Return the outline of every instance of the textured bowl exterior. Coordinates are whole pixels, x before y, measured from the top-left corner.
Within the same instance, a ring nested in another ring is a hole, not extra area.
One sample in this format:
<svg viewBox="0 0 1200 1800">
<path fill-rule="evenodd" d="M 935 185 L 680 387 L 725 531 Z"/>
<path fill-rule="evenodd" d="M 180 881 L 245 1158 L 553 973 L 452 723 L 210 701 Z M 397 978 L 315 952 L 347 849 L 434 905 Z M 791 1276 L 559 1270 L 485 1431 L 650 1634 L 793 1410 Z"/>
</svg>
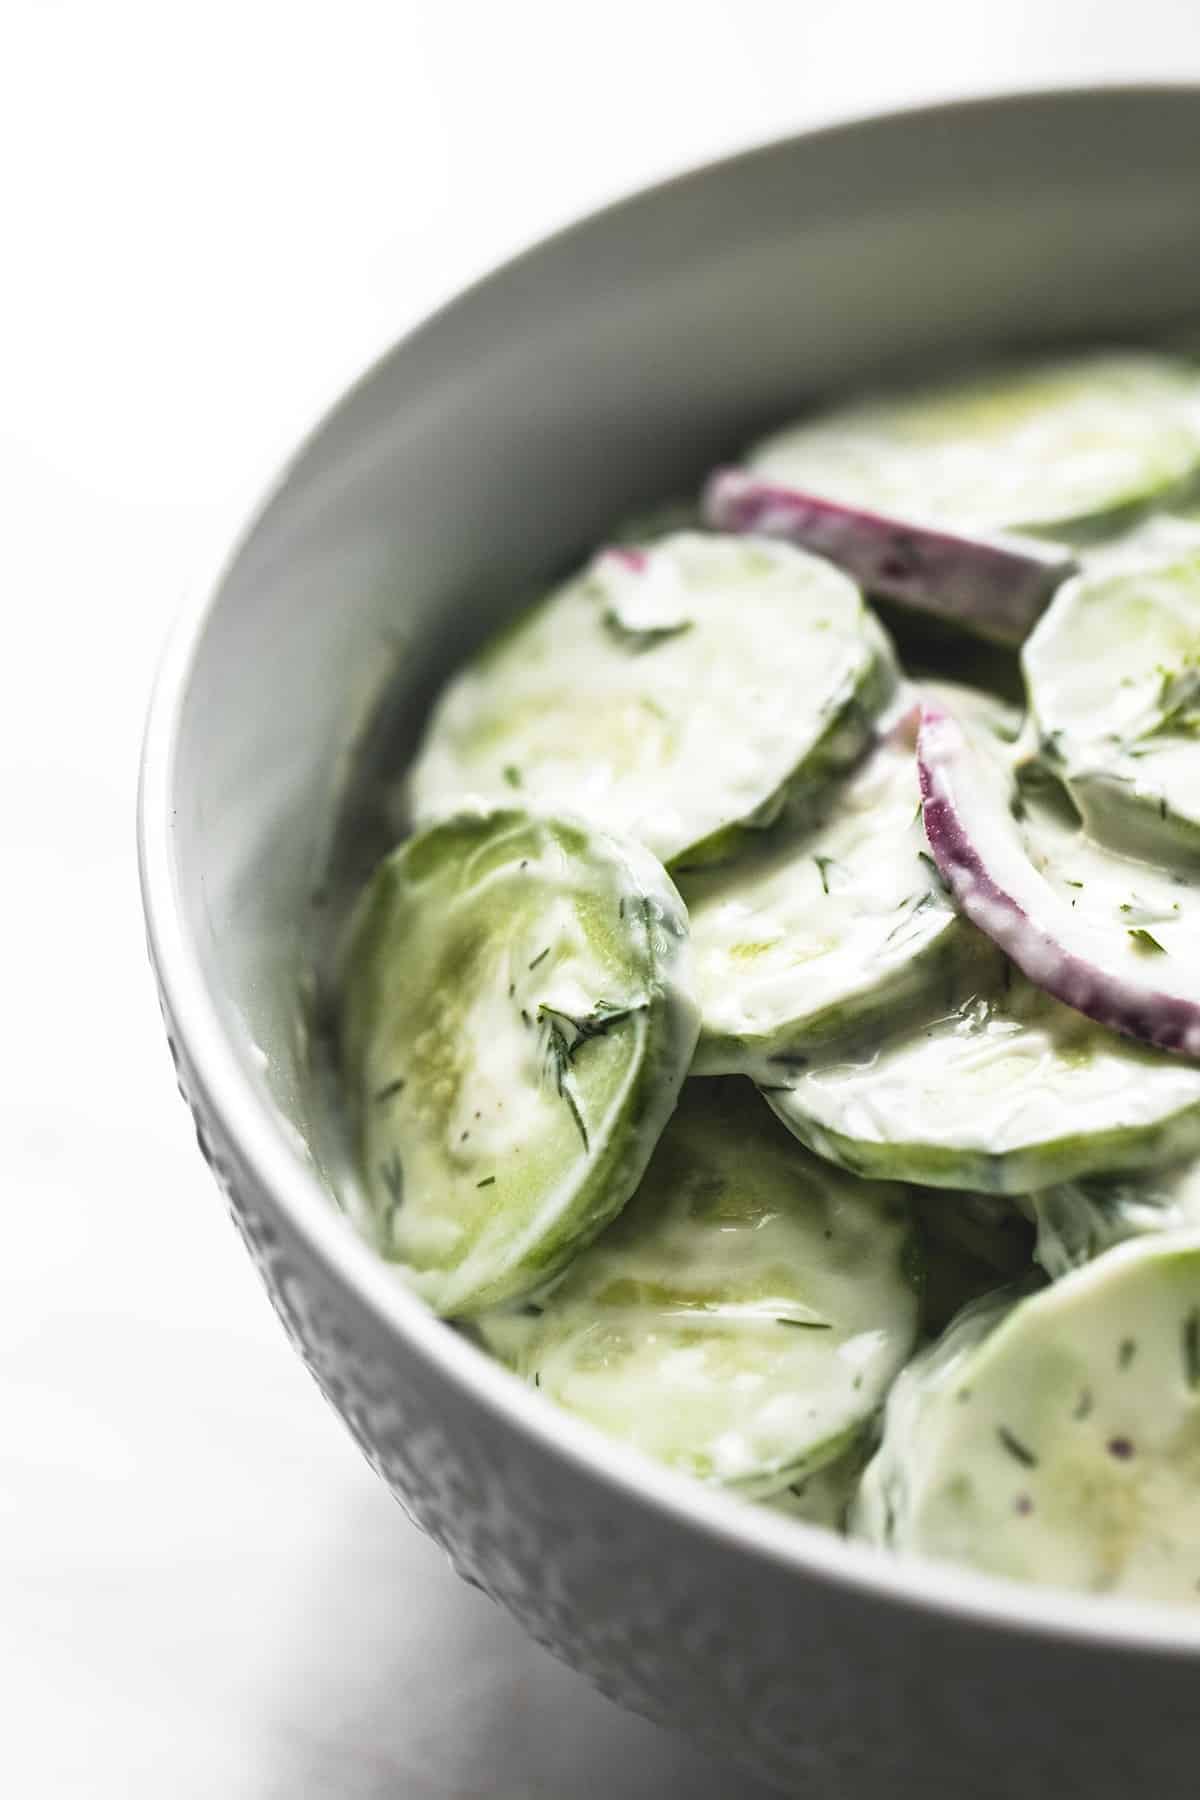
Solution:
<svg viewBox="0 0 1200 1800">
<path fill-rule="evenodd" d="M 1019 326 L 1021 313 L 1040 294 L 1046 331 L 1169 320 L 1200 287 L 1200 246 L 1191 235 L 1200 92 L 1045 96 L 936 110 L 802 139 L 719 166 L 618 208 L 502 271 L 397 349 L 320 428 L 227 561 L 221 579 L 181 626 L 161 679 L 147 738 L 140 851 L 152 959 L 182 1091 L 197 1137 L 291 1340 L 373 1466 L 460 1572 L 605 1693 L 814 1800 L 1194 1795 L 1200 1635 L 1187 1621 L 1088 1604 L 900 1564 L 762 1516 L 643 1465 L 552 1410 L 439 1324 L 393 1282 L 321 1192 L 321 1159 L 300 1076 L 303 1040 L 292 1003 L 346 748 L 388 767 L 411 738 L 437 675 L 491 622 L 481 600 L 467 624 L 452 598 L 480 584 L 482 559 L 440 559 L 453 513 L 437 514 L 455 454 L 454 381 L 496 356 L 495 382 L 509 380 L 513 347 L 583 315 L 607 269 L 623 288 L 640 285 L 653 304 L 606 361 L 602 327 L 583 322 L 562 349 L 578 376 L 567 402 L 489 386 L 486 370 L 465 398 L 477 423 L 499 411 L 521 480 L 510 490 L 503 476 L 477 489 L 487 569 L 519 577 L 542 508 L 555 554 L 599 531 L 627 497 L 667 491 L 775 410 L 773 396 L 856 374 L 883 348 L 902 357 L 944 344 L 956 317 L 964 346 Z M 904 299 L 904 243 L 893 213 L 905 195 L 919 197 L 946 252 L 964 233 L 965 193 L 993 207 L 1017 297 L 995 295 L 986 237 L 951 308 L 918 306 L 920 283 Z M 1088 292 L 1022 258 L 1020 195 L 1037 179 L 1058 196 L 1030 228 L 1052 244 L 1049 219 L 1107 218 L 1108 237 L 1082 248 L 1096 278 Z M 756 284 L 789 268 L 805 351 L 790 349 L 778 299 L 735 355 L 721 331 L 731 299 L 727 276 L 750 221 Z M 834 194 L 842 248 L 824 240 L 833 261 L 796 286 L 794 262 L 778 262 L 780 233 L 819 237 Z M 685 357 L 669 349 L 681 268 L 716 287 Z M 584 500 L 566 445 L 580 418 L 607 441 Z M 873 281 L 890 269 L 894 318 L 858 303 L 855 269 Z M 684 416 L 687 373 L 727 356 L 707 387 L 707 409 Z M 384 624 L 412 620 L 400 663 L 382 666 Z M 628 359 L 639 379 L 606 411 L 600 398 Z M 379 726 L 374 697 L 398 690 L 403 717 Z M 557 479 L 561 505 L 547 508 L 545 483 Z M 391 574 L 401 558 L 409 583 L 400 595 Z"/>
</svg>

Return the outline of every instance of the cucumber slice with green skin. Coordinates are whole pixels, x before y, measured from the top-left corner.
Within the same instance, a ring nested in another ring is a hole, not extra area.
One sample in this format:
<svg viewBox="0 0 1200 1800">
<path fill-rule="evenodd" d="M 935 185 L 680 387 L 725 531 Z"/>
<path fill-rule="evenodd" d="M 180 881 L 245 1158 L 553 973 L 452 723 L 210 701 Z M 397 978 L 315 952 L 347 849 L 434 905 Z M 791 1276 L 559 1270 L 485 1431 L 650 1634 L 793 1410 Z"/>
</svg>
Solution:
<svg viewBox="0 0 1200 1800">
<path fill-rule="evenodd" d="M 879 1544 L 961 1562 L 997 1575 L 1146 1601 L 1196 1605 L 1200 1600 L 1200 1236 L 1194 1233 L 1127 1243 L 1014 1306 L 1003 1298 L 968 1312 L 900 1377 L 889 1399 L 881 1448 L 864 1476 L 854 1516 L 855 1530 Z"/>
<path fill-rule="evenodd" d="M 1200 860 L 1200 548 L 1179 544 L 1157 556 L 1139 555 L 1136 548 L 1115 559 L 1102 559 L 1064 586 L 1024 648 L 1022 662 L 1044 760 L 1065 780 L 1091 834 L 1103 842 L 1162 860 L 1181 854 Z"/>
<path fill-rule="evenodd" d="M 934 704 L 923 709 L 918 752 L 926 834 L 937 865 L 961 911 L 1043 989 L 1100 1024 L 1166 1050 L 1200 1056 L 1200 914 L 1192 884 L 1097 849 L 1082 832 L 1061 828 L 1046 808 L 1035 819 L 997 758 L 977 745 L 953 716 Z"/>
<path fill-rule="evenodd" d="M 632 1202 L 552 1290 L 527 1337 L 503 1325 L 491 1344 L 514 1358 L 518 1370 L 560 1405 L 677 1469 L 756 1497 L 774 1492 L 838 1457 L 875 1410 L 912 1349 L 918 1326 L 920 1261 L 906 1193 L 901 1187 L 856 1182 L 808 1156 L 777 1125 L 748 1082 L 690 1081 Z"/>
<path fill-rule="evenodd" d="M 1142 508 L 1164 502 L 1193 477 L 1200 461 L 1200 428 L 1195 415 L 1196 374 L 1183 362 L 1146 352 L 1108 352 L 1008 367 L 850 404 L 774 435 L 749 456 L 751 471 L 767 480 L 854 506 L 975 532 L 1022 530 L 1050 534 L 1116 528 Z"/>
<path fill-rule="evenodd" d="M 1200 1069 L 1104 1030 L 1026 981 L 996 954 L 989 980 L 943 1017 L 912 1025 L 856 1058 L 827 1059 L 767 1096 L 787 1127 L 814 1151 L 865 1177 L 1018 1195 L 1092 1172 L 1166 1166 L 1200 1151 Z"/>
<path fill-rule="evenodd" d="M 505 812 L 458 816 L 409 841 L 380 865 L 353 919 L 342 969 L 341 1050 L 358 1133 L 362 1174 L 381 1252 L 405 1266 L 413 1284 L 439 1313 L 458 1316 L 532 1290 L 547 1280 L 620 1209 L 636 1186 L 675 1101 L 693 1051 L 699 1022 L 688 984 L 686 916 L 674 885 L 647 851 L 576 823 Z"/>
<path fill-rule="evenodd" d="M 1169 1169 L 1115 1177 L 1093 1177 L 1057 1186 L 1029 1196 L 1037 1223 L 1036 1260 L 1051 1278 L 1055 1280 L 1110 1248 L 1131 1238 L 1165 1232 L 1200 1231 L 1200 1162 L 1193 1160 Z"/>
<path fill-rule="evenodd" d="M 435 712 L 410 784 L 416 815 L 426 818 L 468 798 L 494 804 L 514 798 L 546 812 L 562 808 L 640 840 L 668 863 L 691 863 L 731 854 L 747 831 L 774 823 L 795 790 L 810 794 L 856 761 L 898 679 L 890 645 L 853 584 L 831 565 L 786 545 L 681 533 L 649 546 L 613 548 L 508 632 L 449 685 Z"/>
<path fill-rule="evenodd" d="M 800 1478 L 780 1493 L 759 1503 L 772 1512 L 840 1534 L 845 1533 L 849 1515 L 867 1459 L 864 1440 L 860 1440 L 855 1446 L 831 1463 Z"/>
<path fill-rule="evenodd" d="M 744 1072 L 770 1084 L 820 1051 L 920 1007 L 940 992 L 952 997 L 963 962 L 975 954 L 973 935 L 958 919 L 924 842 L 911 720 L 906 717 L 834 793 L 827 817 L 816 828 L 776 830 L 731 865 L 680 876 L 689 911 L 702 1030 L 695 1073 Z M 923 684 L 920 692 L 948 695 L 970 706 L 982 729 L 1008 737 L 1016 735 L 1016 716 L 999 702 L 944 684 Z"/>
<path fill-rule="evenodd" d="M 986 638 L 1011 646 L 1022 642 L 1055 591 L 1078 566 L 1066 548 L 1015 535 L 967 536 L 839 502 L 732 469 L 717 471 L 706 487 L 703 513 L 714 529 L 779 538 L 827 557 L 870 592 L 952 621 Z"/>
</svg>

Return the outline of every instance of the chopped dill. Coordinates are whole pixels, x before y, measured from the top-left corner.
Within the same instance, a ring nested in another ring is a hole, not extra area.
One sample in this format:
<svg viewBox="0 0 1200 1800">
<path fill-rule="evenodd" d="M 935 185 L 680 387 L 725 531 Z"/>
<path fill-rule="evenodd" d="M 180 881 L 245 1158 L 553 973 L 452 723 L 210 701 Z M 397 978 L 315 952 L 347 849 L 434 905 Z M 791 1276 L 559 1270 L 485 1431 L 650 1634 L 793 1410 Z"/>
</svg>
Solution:
<svg viewBox="0 0 1200 1800">
<path fill-rule="evenodd" d="M 528 966 L 530 971 L 535 969 L 543 962 L 550 952 L 550 945 L 541 951 Z"/>
<path fill-rule="evenodd" d="M 493 1175 L 480 1180 L 476 1184 L 476 1189 L 483 1189 L 495 1184 L 496 1179 Z"/>
<path fill-rule="evenodd" d="M 885 942 L 890 942 L 921 913 L 934 903 L 934 895 L 927 891 L 919 896 L 909 896 L 899 905 L 907 910 L 905 915 L 886 937 Z"/>
<path fill-rule="evenodd" d="M 775 1322 L 780 1325 L 794 1328 L 812 1330 L 827 1330 L 832 1329 L 831 1323 L 826 1321 L 808 1320 L 784 1316 L 777 1316 Z"/>
<path fill-rule="evenodd" d="M 997 1426 L 996 1435 L 1003 1448 L 1016 1460 L 1027 1468 L 1035 1468 L 1039 1462 L 1037 1456 L 1005 1426 Z"/>
<path fill-rule="evenodd" d="M 830 866 L 837 866 L 836 859 L 825 855 L 814 855 L 813 859 L 819 874 L 823 893 L 828 895 L 830 891 L 828 873 Z"/>
<path fill-rule="evenodd" d="M 557 1017 L 548 1009 L 542 1008 L 539 1014 L 549 1026 L 545 1057 L 547 1071 L 555 1085 L 557 1093 L 566 1103 L 581 1137 L 585 1152 L 590 1149 L 588 1133 L 572 1084 L 571 1062 L 578 1039 L 570 1043 Z"/>
<path fill-rule="evenodd" d="M 519 769 L 516 765 L 511 764 L 504 766 L 503 778 L 510 787 L 517 789 L 523 785 L 523 780 Z"/>
<path fill-rule="evenodd" d="M 1144 954 L 1166 954 L 1164 947 L 1150 932 L 1141 927 L 1128 928 L 1128 935 L 1138 950 Z"/>
<path fill-rule="evenodd" d="M 404 1077 L 397 1077 L 375 1092 L 373 1099 L 376 1104 L 383 1104 L 402 1092 L 406 1083 Z"/>
</svg>

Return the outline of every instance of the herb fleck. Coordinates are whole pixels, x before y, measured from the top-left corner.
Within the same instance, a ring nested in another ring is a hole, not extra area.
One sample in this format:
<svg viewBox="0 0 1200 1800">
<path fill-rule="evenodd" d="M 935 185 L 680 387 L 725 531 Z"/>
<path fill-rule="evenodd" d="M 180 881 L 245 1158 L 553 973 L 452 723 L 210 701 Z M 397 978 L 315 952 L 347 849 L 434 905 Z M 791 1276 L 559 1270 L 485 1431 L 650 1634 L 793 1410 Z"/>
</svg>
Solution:
<svg viewBox="0 0 1200 1800">
<path fill-rule="evenodd" d="M 483 1189 L 495 1184 L 496 1177 L 493 1175 L 480 1180 L 476 1184 L 476 1189 Z"/>
<path fill-rule="evenodd" d="M 1110 1454 L 1119 1460 L 1126 1461 L 1132 1458 L 1134 1454 L 1134 1446 L 1129 1438 L 1122 1436 L 1116 1436 L 1109 1440 L 1107 1447 Z"/>
<path fill-rule="evenodd" d="M 503 774 L 504 779 L 509 786 L 515 789 L 519 788 L 523 785 L 520 770 L 515 765 L 509 764 L 504 767 Z"/>
<path fill-rule="evenodd" d="M 1135 1339 L 1125 1338 L 1119 1343 L 1117 1360 L 1119 1369 L 1127 1369 L 1135 1357 L 1137 1347 Z"/>
<path fill-rule="evenodd" d="M 900 903 L 901 907 L 909 909 L 906 914 L 887 936 L 884 942 L 889 942 L 922 912 L 933 903 L 934 897 L 929 891 L 919 896 L 910 896 Z"/>
<path fill-rule="evenodd" d="M 402 1092 L 405 1086 L 405 1078 L 401 1077 L 393 1080 L 378 1090 L 373 1097 L 376 1104 L 383 1104 Z"/>
<path fill-rule="evenodd" d="M 1089 1416 L 1093 1409 L 1094 1402 L 1092 1392 L 1086 1388 L 1081 1391 L 1072 1415 L 1073 1419 L 1081 1421 Z"/>
<path fill-rule="evenodd" d="M 1006 1451 L 1025 1467 L 1034 1468 L 1038 1463 L 1038 1457 L 1004 1425 L 997 1427 L 997 1438 Z"/>
<path fill-rule="evenodd" d="M 549 1026 L 545 1056 L 547 1070 L 555 1084 L 557 1093 L 567 1104 L 580 1135 L 585 1151 L 590 1149 L 588 1132 L 573 1088 L 571 1066 L 575 1049 L 580 1040 L 569 1041 L 559 1021 L 564 1015 L 556 1014 L 553 1009 L 542 1007 L 539 1011 L 539 1018 L 544 1020 Z M 572 1026 L 575 1021 L 567 1020 Z"/>
<path fill-rule="evenodd" d="M 567 1029 L 574 1034 L 567 1042 L 569 1059 L 573 1059 L 581 1043 L 604 1034 L 613 1026 L 637 1012 L 645 1009 L 646 1002 L 624 1005 L 602 999 L 595 1002 L 591 1012 L 585 1015 L 573 1015 L 545 1003 L 539 1005 L 539 1019 L 556 1021 L 565 1038 Z"/>
<path fill-rule="evenodd" d="M 1158 940 L 1148 931 L 1140 927 L 1128 929 L 1128 935 L 1138 950 L 1145 954 L 1165 954 L 1164 948 Z"/>
<path fill-rule="evenodd" d="M 831 1323 L 826 1321 L 802 1319 L 784 1316 L 777 1316 L 775 1322 L 779 1325 L 802 1329 L 817 1330 L 833 1329 Z"/>
<path fill-rule="evenodd" d="M 537 968 L 540 964 L 550 954 L 550 946 L 549 945 L 532 960 L 528 966 L 531 971 Z"/>
<path fill-rule="evenodd" d="M 836 859 L 826 855 L 814 855 L 813 859 L 818 871 L 823 893 L 828 895 L 830 891 L 828 875 L 829 868 L 836 865 Z"/>
</svg>

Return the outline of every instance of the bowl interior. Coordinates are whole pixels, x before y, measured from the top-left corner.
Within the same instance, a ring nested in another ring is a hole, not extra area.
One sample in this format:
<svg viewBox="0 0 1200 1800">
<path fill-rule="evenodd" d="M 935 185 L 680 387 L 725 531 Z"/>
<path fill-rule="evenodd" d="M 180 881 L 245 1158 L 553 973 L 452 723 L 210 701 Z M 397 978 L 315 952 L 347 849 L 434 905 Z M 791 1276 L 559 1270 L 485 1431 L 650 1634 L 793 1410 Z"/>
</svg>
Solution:
<svg viewBox="0 0 1200 1800">
<path fill-rule="evenodd" d="M 219 1012 L 225 1048 L 270 1107 L 299 1158 L 314 1158 L 336 1186 L 338 1146 L 320 1088 L 311 1081 L 306 983 L 349 893 L 389 838 L 387 787 L 413 745 L 438 682 L 532 584 L 547 578 L 631 508 L 694 489 L 701 474 L 752 434 L 821 395 L 879 372 L 1018 345 L 1155 336 L 1190 315 L 1200 296 L 1200 247 L 1193 180 L 1200 93 L 1183 90 L 1030 97 L 911 113 L 795 140 L 686 177 L 595 217 L 490 277 L 389 354 L 331 414 L 300 453 L 226 565 L 214 595 L 185 622 L 160 695 L 150 754 L 165 758 L 163 816 L 143 819 L 143 832 L 166 835 L 177 931 Z"/>
</svg>

